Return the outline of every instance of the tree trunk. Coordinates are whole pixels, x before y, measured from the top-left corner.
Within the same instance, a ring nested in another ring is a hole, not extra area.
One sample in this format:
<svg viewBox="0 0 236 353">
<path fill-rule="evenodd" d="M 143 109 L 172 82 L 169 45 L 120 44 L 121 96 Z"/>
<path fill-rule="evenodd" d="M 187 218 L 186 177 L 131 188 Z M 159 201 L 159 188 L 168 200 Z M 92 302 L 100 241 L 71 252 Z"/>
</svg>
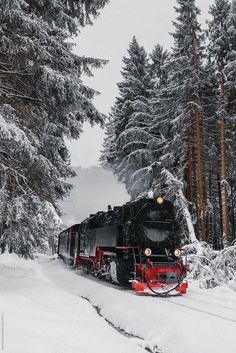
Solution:
<svg viewBox="0 0 236 353">
<path fill-rule="evenodd" d="M 199 205 L 198 210 L 198 219 L 200 235 L 200 239 L 206 241 L 206 230 L 205 209 L 205 202 L 206 204 L 205 195 L 204 174 L 203 165 L 202 146 L 202 142 L 200 124 L 200 115 L 198 111 L 196 113 L 196 163 L 197 163 L 196 167 L 198 190 Z"/>
<path fill-rule="evenodd" d="M 191 203 L 190 210 L 191 214 L 193 210 L 192 208 L 192 205 L 194 201 L 194 197 L 193 182 L 194 182 L 193 177 L 193 162 L 194 156 L 193 151 L 192 140 L 192 136 L 191 129 L 189 129 L 188 132 L 188 137 L 187 156 L 187 168 L 186 172 L 187 186 L 187 197 L 188 201 Z"/>
<path fill-rule="evenodd" d="M 224 79 L 223 64 L 221 67 L 221 80 L 220 91 L 221 107 L 221 111 L 220 134 L 220 179 L 221 201 L 221 212 L 222 228 L 222 232 L 223 240 L 226 245 L 229 244 L 229 226 L 228 207 L 227 203 L 228 203 L 227 179 L 227 160 L 226 151 L 225 128 L 224 105 L 225 94 L 224 89 Z"/>
<path fill-rule="evenodd" d="M 195 102 L 193 110 L 195 117 L 195 124 L 194 139 L 196 150 L 196 166 L 197 200 L 197 210 L 198 226 L 198 238 L 204 241 L 207 241 L 206 220 L 206 188 L 205 165 L 205 148 L 203 136 L 204 134 L 203 130 L 204 120 L 201 111 L 201 105 L 200 94 L 196 90 L 194 98 Z M 196 86 L 198 85 L 197 74 L 198 63 L 197 62 L 196 39 L 196 34 L 193 29 L 193 63 L 192 61 L 193 69 L 193 85 Z M 198 86 L 196 89 L 198 90 Z"/>
</svg>

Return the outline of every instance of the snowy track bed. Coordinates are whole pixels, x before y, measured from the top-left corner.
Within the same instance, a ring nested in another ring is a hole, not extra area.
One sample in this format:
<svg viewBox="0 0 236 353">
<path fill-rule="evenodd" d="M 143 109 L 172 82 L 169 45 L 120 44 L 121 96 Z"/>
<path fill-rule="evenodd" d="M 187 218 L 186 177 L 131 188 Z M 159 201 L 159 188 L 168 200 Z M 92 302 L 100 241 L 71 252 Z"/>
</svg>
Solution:
<svg viewBox="0 0 236 353">
<path fill-rule="evenodd" d="M 72 290 L 76 292 L 81 296 L 88 298 L 92 305 L 100 308 L 101 315 L 115 326 L 121 328 L 127 333 L 140 337 L 152 347 L 158 347 L 161 352 L 166 353 L 235 353 L 235 349 L 234 338 L 236 330 L 236 311 L 235 292 L 225 287 L 217 288 L 210 290 L 199 289 L 196 284 L 191 284 L 187 295 L 182 297 L 168 298 L 167 299 L 148 297 L 139 297 L 130 291 L 123 291 L 119 289 L 77 274 L 73 271 L 65 268 L 56 262 L 46 267 L 47 274 L 56 282 L 60 281 L 68 290 Z"/>
<path fill-rule="evenodd" d="M 11 353 L 123 353 L 147 353 L 142 341 L 135 338 L 128 338 L 115 331 L 104 319 L 98 316 L 95 310 L 87 301 L 78 297 L 78 293 L 73 290 L 73 281 L 70 289 L 64 289 L 64 277 L 66 273 L 57 265 L 51 263 L 48 258 L 42 258 L 44 264 L 40 264 L 33 261 L 27 261 L 20 259 L 15 255 L 0 255 L 0 313 L 4 313 L 4 353 Z M 51 272 L 51 264 L 63 284 L 55 283 L 47 274 L 49 267 Z M 73 279 L 77 281 L 77 276 Z"/>
<path fill-rule="evenodd" d="M 147 351 L 151 353 L 158 353 L 160 352 L 158 348 L 159 347 L 153 346 L 149 343 L 144 341 L 141 337 L 135 336 L 132 334 L 127 332 L 121 328 L 120 328 L 116 326 L 111 322 L 102 316 L 100 308 L 93 305 L 91 303 L 88 298 L 80 297 L 82 298 L 89 302 L 96 311 L 98 315 L 104 319 L 105 319 L 106 322 L 118 332 L 126 337 L 130 338 L 134 338 L 139 344 L 141 346 Z"/>
<path fill-rule="evenodd" d="M 46 257 L 41 257 L 35 262 L 22 260 L 13 255 L 1 255 L 0 260 L 0 313 L 4 312 L 5 322 L 5 353 L 12 353 L 119 353 L 143 353 L 148 351 L 154 353 L 235 353 L 236 311 L 235 292 L 227 288 L 223 287 L 212 290 L 200 290 L 196 284 L 191 284 L 188 294 L 184 297 L 166 298 L 140 297 L 128 290 L 122 290 L 118 287 L 89 278 L 67 268 L 58 260 L 51 260 Z"/>
</svg>

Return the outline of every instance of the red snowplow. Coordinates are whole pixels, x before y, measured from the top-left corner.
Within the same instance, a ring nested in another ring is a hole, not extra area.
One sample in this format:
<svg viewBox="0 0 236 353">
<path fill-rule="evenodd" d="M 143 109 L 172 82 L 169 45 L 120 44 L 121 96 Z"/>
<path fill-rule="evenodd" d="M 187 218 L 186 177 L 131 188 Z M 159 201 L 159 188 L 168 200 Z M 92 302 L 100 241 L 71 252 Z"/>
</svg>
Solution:
<svg viewBox="0 0 236 353">
<path fill-rule="evenodd" d="M 186 294 L 187 289 L 188 285 L 187 281 L 184 281 L 188 267 L 181 262 L 183 261 L 179 261 L 175 263 L 154 263 L 150 262 L 146 264 L 136 264 L 136 273 L 137 279 L 132 281 L 132 287 L 138 295 L 154 295 L 158 296 L 175 295 L 181 295 Z"/>
</svg>

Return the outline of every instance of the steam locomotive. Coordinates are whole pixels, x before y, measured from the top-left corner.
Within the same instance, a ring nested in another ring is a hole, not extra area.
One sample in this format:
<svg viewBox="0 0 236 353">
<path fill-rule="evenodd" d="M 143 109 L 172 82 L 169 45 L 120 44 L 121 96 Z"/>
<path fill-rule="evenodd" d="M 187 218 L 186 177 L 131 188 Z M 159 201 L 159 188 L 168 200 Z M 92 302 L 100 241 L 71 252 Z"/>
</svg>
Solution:
<svg viewBox="0 0 236 353">
<path fill-rule="evenodd" d="M 146 198 L 127 203 L 120 207 L 114 207 L 108 206 L 108 211 L 92 214 L 80 224 L 76 224 L 59 234 L 58 243 L 58 254 L 65 262 L 94 276 L 124 286 L 131 285 L 137 294 L 150 295 L 185 294 L 188 285 L 185 279 L 188 267 L 182 256 L 180 246 L 180 230 L 174 216 L 173 203 L 159 196 L 152 199 Z"/>
</svg>

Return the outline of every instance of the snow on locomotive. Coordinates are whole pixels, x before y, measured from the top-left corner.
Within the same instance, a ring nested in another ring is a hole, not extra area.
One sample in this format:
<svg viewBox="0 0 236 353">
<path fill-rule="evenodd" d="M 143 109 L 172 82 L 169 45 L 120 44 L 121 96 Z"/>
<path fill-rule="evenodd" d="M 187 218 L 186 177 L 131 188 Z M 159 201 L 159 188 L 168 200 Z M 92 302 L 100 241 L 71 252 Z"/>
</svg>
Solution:
<svg viewBox="0 0 236 353">
<path fill-rule="evenodd" d="M 107 212 L 99 212 L 89 217 L 80 224 L 75 225 L 59 234 L 58 255 L 68 263 L 80 268 L 96 277 L 125 286 L 132 284 L 133 289 L 139 294 L 165 295 L 169 293 L 185 294 L 187 289 L 187 283 L 184 279 L 187 271 L 187 266 L 181 255 L 180 242 L 180 230 L 175 220 L 172 203 L 160 197 L 153 199 L 140 199 L 112 209 L 109 205 Z"/>
</svg>

